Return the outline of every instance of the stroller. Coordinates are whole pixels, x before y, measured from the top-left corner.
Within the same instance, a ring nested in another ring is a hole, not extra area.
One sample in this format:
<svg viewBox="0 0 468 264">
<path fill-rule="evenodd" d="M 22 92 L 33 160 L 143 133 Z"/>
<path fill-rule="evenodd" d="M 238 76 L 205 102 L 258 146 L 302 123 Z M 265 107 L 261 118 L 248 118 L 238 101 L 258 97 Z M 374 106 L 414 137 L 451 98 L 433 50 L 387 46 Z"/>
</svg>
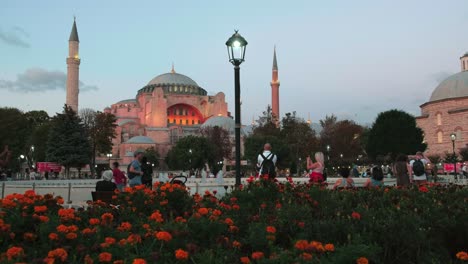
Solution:
<svg viewBox="0 0 468 264">
<path fill-rule="evenodd" d="M 178 184 L 184 186 L 187 181 L 187 177 L 182 175 L 177 176 L 173 177 L 170 181 L 171 184 Z"/>
</svg>

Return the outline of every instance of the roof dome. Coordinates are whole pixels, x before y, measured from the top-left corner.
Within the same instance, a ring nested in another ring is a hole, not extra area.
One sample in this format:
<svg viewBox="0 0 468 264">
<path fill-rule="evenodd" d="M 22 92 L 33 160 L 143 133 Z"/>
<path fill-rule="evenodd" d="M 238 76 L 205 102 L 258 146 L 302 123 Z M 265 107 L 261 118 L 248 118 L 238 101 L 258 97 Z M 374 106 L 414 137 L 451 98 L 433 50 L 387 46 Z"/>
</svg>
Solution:
<svg viewBox="0 0 468 264">
<path fill-rule="evenodd" d="M 231 134 L 235 134 L 235 122 L 232 118 L 220 116 L 216 116 L 208 119 L 201 125 L 201 129 L 218 126 L 226 130 Z"/>
<path fill-rule="evenodd" d="M 125 143 L 138 144 L 154 144 L 155 142 L 151 138 L 144 136 L 136 136 L 131 138 Z"/>
<path fill-rule="evenodd" d="M 198 87 L 198 84 L 193 80 L 187 76 L 172 71 L 172 72 L 159 75 L 152 79 L 148 84 L 149 85 L 176 85 L 189 86 L 193 86 Z"/>
<path fill-rule="evenodd" d="M 433 92 L 429 101 L 431 102 L 436 101 L 453 98 L 464 97 L 468 96 L 468 71 L 462 71 L 451 76 L 441 82 Z"/>
</svg>

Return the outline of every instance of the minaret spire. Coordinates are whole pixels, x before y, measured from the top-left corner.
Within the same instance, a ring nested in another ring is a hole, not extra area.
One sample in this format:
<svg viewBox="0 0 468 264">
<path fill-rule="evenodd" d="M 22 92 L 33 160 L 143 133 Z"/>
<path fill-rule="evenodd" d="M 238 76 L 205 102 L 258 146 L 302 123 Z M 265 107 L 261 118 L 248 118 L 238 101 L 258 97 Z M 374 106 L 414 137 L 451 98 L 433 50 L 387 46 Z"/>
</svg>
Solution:
<svg viewBox="0 0 468 264">
<path fill-rule="evenodd" d="M 70 107 L 76 112 L 78 111 L 78 105 L 79 83 L 79 67 L 80 63 L 79 50 L 79 40 L 76 23 L 76 19 L 74 16 L 74 20 L 69 40 L 69 55 L 66 60 L 67 66 L 67 71 L 66 94 L 66 104 Z"/>
<path fill-rule="evenodd" d="M 172 62 L 172 66 L 171 73 L 176 73 L 174 67 L 174 62 Z"/>
<path fill-rule="evenodd" d="M 272 93 L 272 104 L 271 102 L 272 108 L 272 112 L 278 120 L 280 119 L 279 104 L 279 89 L 280 83 L 278 79 L 278 69 L 276 51 L 276 45 L 274 48 L 273 60 L 272 75 L 272 80 L 270 84 L 271 85 Z"/>
</svg>

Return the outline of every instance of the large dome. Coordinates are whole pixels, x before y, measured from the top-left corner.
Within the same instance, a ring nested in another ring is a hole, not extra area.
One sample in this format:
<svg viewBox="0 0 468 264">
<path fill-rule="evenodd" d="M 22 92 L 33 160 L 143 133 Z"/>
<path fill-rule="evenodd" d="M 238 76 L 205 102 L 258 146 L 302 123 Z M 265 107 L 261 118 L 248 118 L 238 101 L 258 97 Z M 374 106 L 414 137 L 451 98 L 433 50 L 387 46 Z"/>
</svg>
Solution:
<svg viewBox="0 0 468 264">
<path fill-rule="evenodd" d="M 169 72 L 171 73 L 167 73 L 159 75 L 152 79 L 148 84 L 149 85 L 161 85 L 159 86 L 168 85 L 174 85 L 189 86 L 193 86 L 198 87 L 198 84 L 193 80 L 187 76 L 174 72 Z"/>
<path fill-rule="evenodd" d="M 433 92 L 430 99 L 430 102 L 436 101 L 453 98 L 464 97 L 468 97 L 468 71 L 462 71 L 451 76 L 441 82 Z"/>
<path fill-rule="evenodd" d="M 208 119 L 203 123 L 201 127 L 202 129 L 204 128 L 213 127 L 217 126 L 224 129 L 233 134 L 235 131 L 235 122 L 232 118 L 220 116 L 216 116 Z"/>
</svg>

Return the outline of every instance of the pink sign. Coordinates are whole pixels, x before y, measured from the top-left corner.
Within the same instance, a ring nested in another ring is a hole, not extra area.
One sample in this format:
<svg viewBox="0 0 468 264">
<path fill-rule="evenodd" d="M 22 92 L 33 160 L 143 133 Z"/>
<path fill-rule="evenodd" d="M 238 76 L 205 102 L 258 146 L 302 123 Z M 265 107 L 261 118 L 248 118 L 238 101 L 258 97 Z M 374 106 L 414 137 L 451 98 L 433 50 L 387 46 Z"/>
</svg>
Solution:
<svg viewBox="0 0 468 264">
<path fill-rule="evenodd" d="M 453 172 L 454 170 L 454 164 L 452 163 L 444 163 L 443 166 L 445 172 Z M 461 171 L 462 163 L 457 163 L 457 172 L 460 172 Z"/>
<path fill-rule="evenodd" d="M 60 172 L 62 168 L 62 167 L 60 164 L 52 162 L 37 162 L 36 165 L 38 172 L 52 172 L 50 171 L 56 172 Z"/>
</svg>

